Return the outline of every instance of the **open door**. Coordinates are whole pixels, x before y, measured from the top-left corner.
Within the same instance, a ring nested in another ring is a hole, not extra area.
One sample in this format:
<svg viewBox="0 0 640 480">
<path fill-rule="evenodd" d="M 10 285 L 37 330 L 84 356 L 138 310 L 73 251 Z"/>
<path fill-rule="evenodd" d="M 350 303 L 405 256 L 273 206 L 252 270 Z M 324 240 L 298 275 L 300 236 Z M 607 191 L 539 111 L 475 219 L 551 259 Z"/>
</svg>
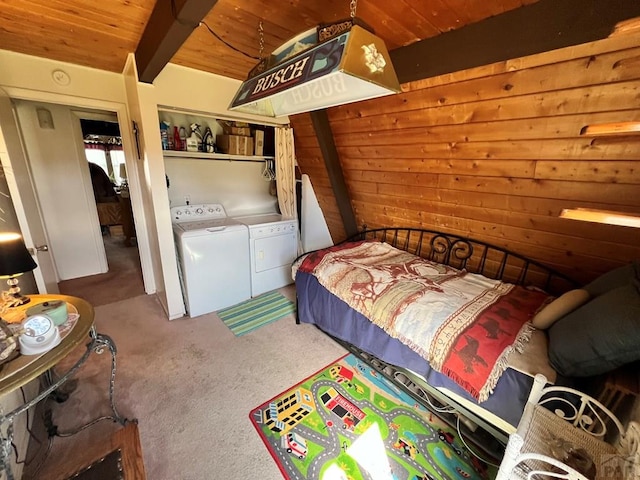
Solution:
<svg viewBox="0 0 640 480">
<path fill-rule="evenodd" d="M 56 271 L 48 246 L 48 242 L 37 199 L 29 171 L 28 164 L 10 99 L 4 90 L 0 87 L 0 160 L 5 172 L 7 182 L 23 237 L 39 268 L 33 271 L 39 294 L 49 293 L 54 294 L 59 293 Z"/>
</svg>

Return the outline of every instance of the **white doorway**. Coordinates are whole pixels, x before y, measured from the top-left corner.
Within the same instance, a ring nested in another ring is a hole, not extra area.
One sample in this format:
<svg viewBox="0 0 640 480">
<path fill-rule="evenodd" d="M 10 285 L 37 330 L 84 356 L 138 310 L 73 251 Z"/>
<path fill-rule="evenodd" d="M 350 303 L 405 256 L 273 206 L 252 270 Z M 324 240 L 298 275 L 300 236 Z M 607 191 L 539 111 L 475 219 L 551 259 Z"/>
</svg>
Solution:
<svg viewBox="0 0 640 480">
<path fill-rule="evenodd" d="M 54 259 L 58 282 L 63 282 L 80 279 L 91 279 L 95 281 L 97 276 L 105 274 L 110 270 L 91 181 L 80 122 L 84 118 L 118 122 L 117 113 L 85 109 L 64 105 L 26 100 L 14 100 L 15 111 L 28 159 L 29 168 L 49 243 L 49 249 Z M 135 261 L 142 293 L 144 293 L 139 253 L 136 246 Z"/>
</svg>

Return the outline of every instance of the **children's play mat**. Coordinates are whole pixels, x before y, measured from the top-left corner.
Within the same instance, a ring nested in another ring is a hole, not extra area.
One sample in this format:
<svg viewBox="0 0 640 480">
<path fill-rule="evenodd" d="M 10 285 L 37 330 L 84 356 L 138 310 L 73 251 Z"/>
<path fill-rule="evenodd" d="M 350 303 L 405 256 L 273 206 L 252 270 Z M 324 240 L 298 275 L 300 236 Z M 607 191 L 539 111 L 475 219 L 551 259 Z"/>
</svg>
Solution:
<svg viewBox="0 0 640 480">
<path fill-rule="evenodd" d="M 340 359 L 278 396 L 254 409 L 250 414 L 250 418 L 285 477 L 291 479 L 348 480 L 361 480 L 491 479 L 495 477 L 496 470 L 471 454 L 460 440 L 456 431 L 434 414 L 415 402 L 412 398 L 351 354 Z"/>
</svg>

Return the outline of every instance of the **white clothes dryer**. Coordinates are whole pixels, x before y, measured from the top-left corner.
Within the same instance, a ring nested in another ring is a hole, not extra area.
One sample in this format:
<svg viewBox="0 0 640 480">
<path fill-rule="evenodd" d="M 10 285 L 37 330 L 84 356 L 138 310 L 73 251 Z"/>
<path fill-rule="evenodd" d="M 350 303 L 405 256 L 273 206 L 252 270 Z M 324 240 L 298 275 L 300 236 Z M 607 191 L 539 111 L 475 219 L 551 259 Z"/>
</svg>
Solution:
<svg viewBox="0 0 640 480">
<path fill-rule="evenodd" d="M 251 273 L 251 295 L 255 297 L 261 294 L 293 283 L 291 272 L 291 266 L 298 254 L 298 235 L 297 220 L 293 218 L 288 218 L 276 213 L 235 217 L 235 219 L 248 226 L 249 234 Z"/>
<path fill-rule="evenodd" d="M 172 206 L 171 213 L 183 294 L 188 315 L 194 317 L 219 310 L 236 304 L 251 298 L 249 242 L 248 228 L 243 224 L 228 217 L 222 205 L 218 204 Z"/>
</svg>

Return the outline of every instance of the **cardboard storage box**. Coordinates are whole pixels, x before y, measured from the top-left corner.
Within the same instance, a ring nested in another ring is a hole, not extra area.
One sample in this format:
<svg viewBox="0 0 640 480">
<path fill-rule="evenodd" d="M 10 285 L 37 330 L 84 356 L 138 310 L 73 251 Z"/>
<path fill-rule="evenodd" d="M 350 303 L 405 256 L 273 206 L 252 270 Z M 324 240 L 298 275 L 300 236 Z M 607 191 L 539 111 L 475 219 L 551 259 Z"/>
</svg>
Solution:
<svg viewBox="0 0 640 480">
<path fill-rule="evenodd" d="M 261 130 L 255 130 L 254 134 L 255 142 L 255 155 L 258 156 L 262 156 L 264 151 L 264 134 L 265 132 Z"/>
<path fill-rule="evenodd" d="M 231 122 L 225 121 L 221 122 L 224 134 L 230 135 L 251 136 L 251 130 L 249 124 L 241 122 Z"/>
<path fill-rule="evenodd" d="M 236 155 L 248 155 L 246 156 L 254 155 L 254 141 L 253 137 L 234 135 L 218 135 L 217 138 L 216 143 L 219 149 L 224 153 Z"/>
</svg>

